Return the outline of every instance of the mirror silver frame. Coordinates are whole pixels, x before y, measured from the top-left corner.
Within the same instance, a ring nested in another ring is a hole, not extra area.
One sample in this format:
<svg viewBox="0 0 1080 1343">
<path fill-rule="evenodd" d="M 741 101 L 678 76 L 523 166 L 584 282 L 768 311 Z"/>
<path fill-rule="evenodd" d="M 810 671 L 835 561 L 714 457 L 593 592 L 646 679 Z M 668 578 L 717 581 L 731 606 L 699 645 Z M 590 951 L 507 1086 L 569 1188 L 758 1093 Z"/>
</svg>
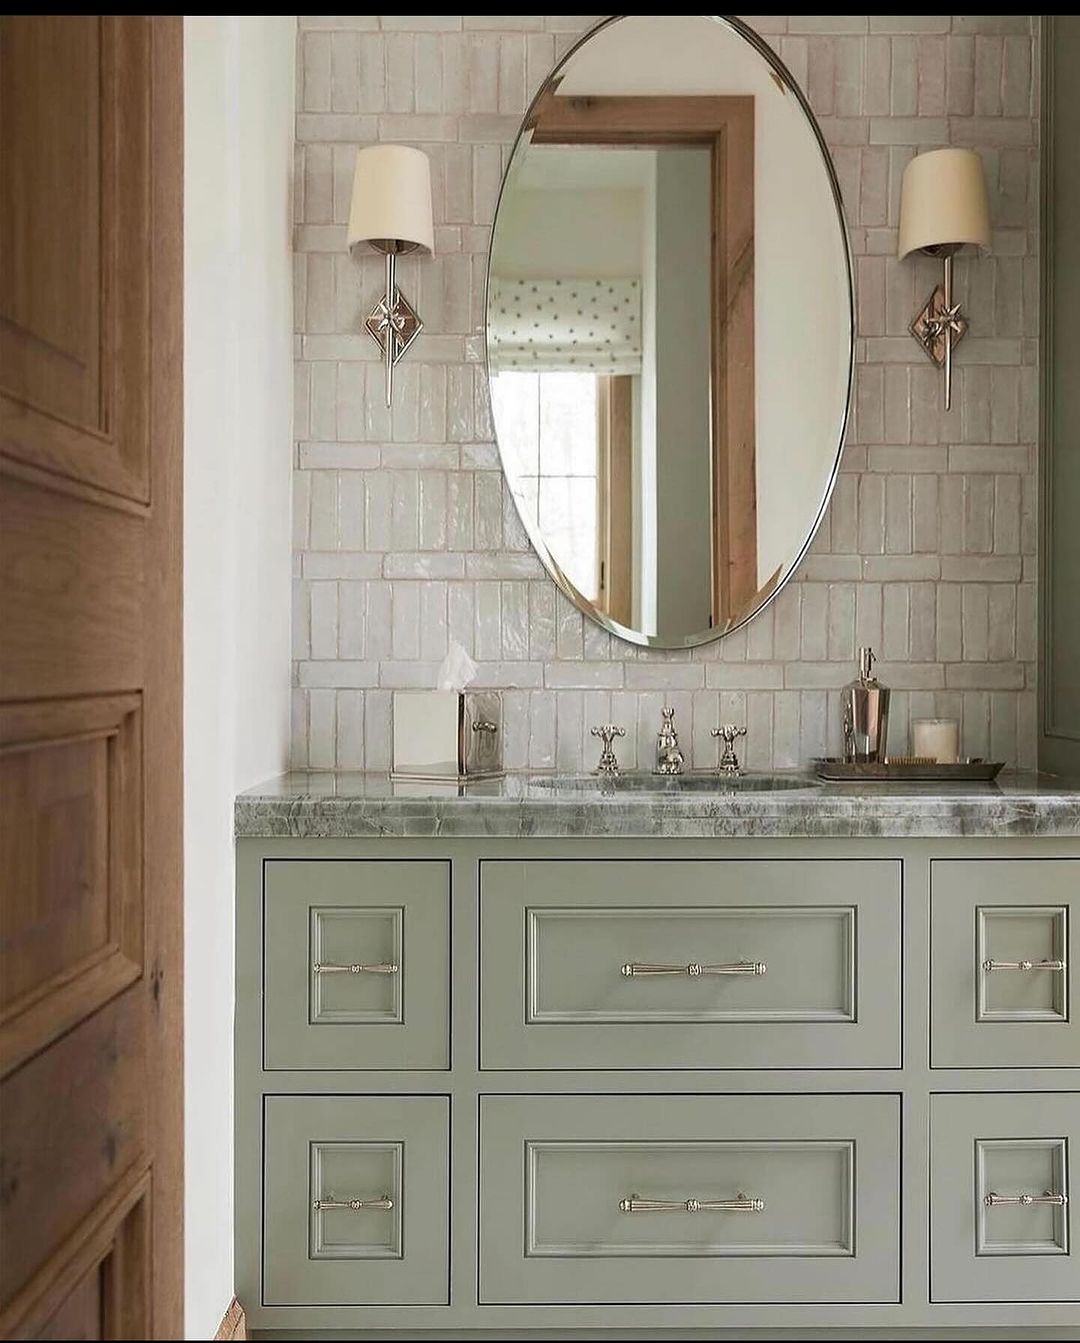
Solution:
<svg viewBox="0 0 1080 1343">
<path fill-rule="evenodd" d="M 776 76 L 799 103 L 814 136 L 834 200 L 841 237 L 848 299 L 849 329 L 846 389 L 835 456 L 816 515 L 802 546 L 788 570 L 756 608 L 736 622 L 676 639 L 645 634 L 619 624 L 584 597 L 561 569 L 538 530 L 514 505 L 533 547 L 552 580 L 582 613 L 620 640 L 636 646 L 670 650 L 700 646 L 726 637 L 744 626 L 772 603 L 798 570 L 819 529 L 835 487 L 850 418 L 855 366 L 855 296 L 850 235 L 833 161 L 816 118 L 802 90 L 782 60 L 754 30 L 734 16 L 707 16 L 742 38 L 767 62 Z M 497 199 L 488 251 L 484 303 L 485 328 L 484 365 L 490 393 L 491 373 L 488 321 L 495 230 L 513 160 L 520 147 L 535 108 L 578 50 L 603 29 L 629 16 L 610 16 L 590 28 L 555 65 L 529 104 L 511 149 Z M 504 478 L 509 481 L 506 460 L 491 418 Z"/>
</svg>

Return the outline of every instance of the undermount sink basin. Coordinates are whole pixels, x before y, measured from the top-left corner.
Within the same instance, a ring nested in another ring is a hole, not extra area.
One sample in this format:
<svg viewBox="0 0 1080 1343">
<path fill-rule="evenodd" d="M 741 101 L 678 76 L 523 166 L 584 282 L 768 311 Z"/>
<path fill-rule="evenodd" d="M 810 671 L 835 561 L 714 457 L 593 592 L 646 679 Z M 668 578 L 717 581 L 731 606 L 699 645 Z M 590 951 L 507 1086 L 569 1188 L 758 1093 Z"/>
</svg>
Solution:
<svg viewBox="0 0 1080 1343">
<path fill-rule="evenodd" d="M 561 791 L 617 793 L 645 793 L 665 795 L 694 794 L 728 794 L 738 792 L 763 792 L 796 790 L 817 787 L 816 781 L 806 775 L 790 774 L 746 773 L 740 776 L 727 776 L 714 772 L 664 776 L 635 771 L 613 776 L 594 774 L 536 777 L 531 781 L 540 787 Z"/>
</svg>

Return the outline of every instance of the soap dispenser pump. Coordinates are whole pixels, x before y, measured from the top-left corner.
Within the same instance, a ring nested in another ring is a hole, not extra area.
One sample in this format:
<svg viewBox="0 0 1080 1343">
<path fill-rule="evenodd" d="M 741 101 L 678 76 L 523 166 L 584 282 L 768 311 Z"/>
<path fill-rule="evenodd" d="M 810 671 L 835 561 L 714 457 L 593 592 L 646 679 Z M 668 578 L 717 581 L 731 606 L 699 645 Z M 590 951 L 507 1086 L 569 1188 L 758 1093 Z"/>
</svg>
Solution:
<svg viewBox="0 0 1080 1343">
<path fill-rule="evenodd" d="M 859 657 L 859 678 L 845 686 L 842 692 L 843 714 L 844 756 L 845 762 L 876 763 L 885 761 L 890 690 L 879 683 L 871 671 L 876 658 L 871 647 L 861 647 Z"/>
</svg>

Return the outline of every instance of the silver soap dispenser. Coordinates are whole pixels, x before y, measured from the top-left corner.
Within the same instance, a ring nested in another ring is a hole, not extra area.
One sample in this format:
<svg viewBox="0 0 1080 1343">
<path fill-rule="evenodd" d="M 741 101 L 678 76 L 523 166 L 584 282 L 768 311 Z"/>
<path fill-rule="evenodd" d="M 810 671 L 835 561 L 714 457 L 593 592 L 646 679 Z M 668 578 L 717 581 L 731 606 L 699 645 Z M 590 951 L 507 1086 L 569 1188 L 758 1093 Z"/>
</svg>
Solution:
<svg viewBox="0 0 1080 1343">
<path fill-rule="evenodd" d="M 859 657 L 859 678 L 845 686 L 842 692 L 842 719 L 844 742 L 844 758 L 846 762 L 869 763 L 885 762 L 886 754 L 886 740 L 890 691 L 872 675 L 872 666 L 876 659 L 871 647 L 861 647 Z"/>
</svg>

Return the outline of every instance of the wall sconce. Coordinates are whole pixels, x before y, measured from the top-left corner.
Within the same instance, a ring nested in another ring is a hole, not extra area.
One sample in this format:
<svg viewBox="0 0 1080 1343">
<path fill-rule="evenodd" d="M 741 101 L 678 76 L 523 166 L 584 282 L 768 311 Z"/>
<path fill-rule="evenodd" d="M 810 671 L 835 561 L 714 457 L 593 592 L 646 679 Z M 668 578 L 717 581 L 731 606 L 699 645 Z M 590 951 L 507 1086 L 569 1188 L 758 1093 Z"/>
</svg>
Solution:
<svg viewBox="0 0 1080 1343">
<path fill-rule="evenodd" d="M 433 254 L 433 230 L 429 157 L 421 150 L 401 145 L 375 145 L 357 151 L 347 238 L 348 249 L 355 259 L 358 247 L 365 242 L 385 256 L 385 293 L 365 320 L 366 328 L 382 352 L 385 368 L 386 405 L 392 405 L 393 369 L 423 328 L 421 319 L 396 285 L 396 256 L 422 248 Z"/>
<path fill-rule="evenodd" d="M 915 250 L 944 259 L 944 284 L 937 286 L 915 317 L 909 329 L 928 357 L 944 371 L 944 401 L 946 411 L 951 407 L 953 351 L 969 327 L 958 302 L 953 302 L 952 259 L 964 244 L 973 244 L 988 252 L 991 238 L 986 189 L 981 160 L 975 150 L 948 148 L 919 154 L 907 164 L 902 178 L 898 249 L 899 260 Z"/>
</svg>

